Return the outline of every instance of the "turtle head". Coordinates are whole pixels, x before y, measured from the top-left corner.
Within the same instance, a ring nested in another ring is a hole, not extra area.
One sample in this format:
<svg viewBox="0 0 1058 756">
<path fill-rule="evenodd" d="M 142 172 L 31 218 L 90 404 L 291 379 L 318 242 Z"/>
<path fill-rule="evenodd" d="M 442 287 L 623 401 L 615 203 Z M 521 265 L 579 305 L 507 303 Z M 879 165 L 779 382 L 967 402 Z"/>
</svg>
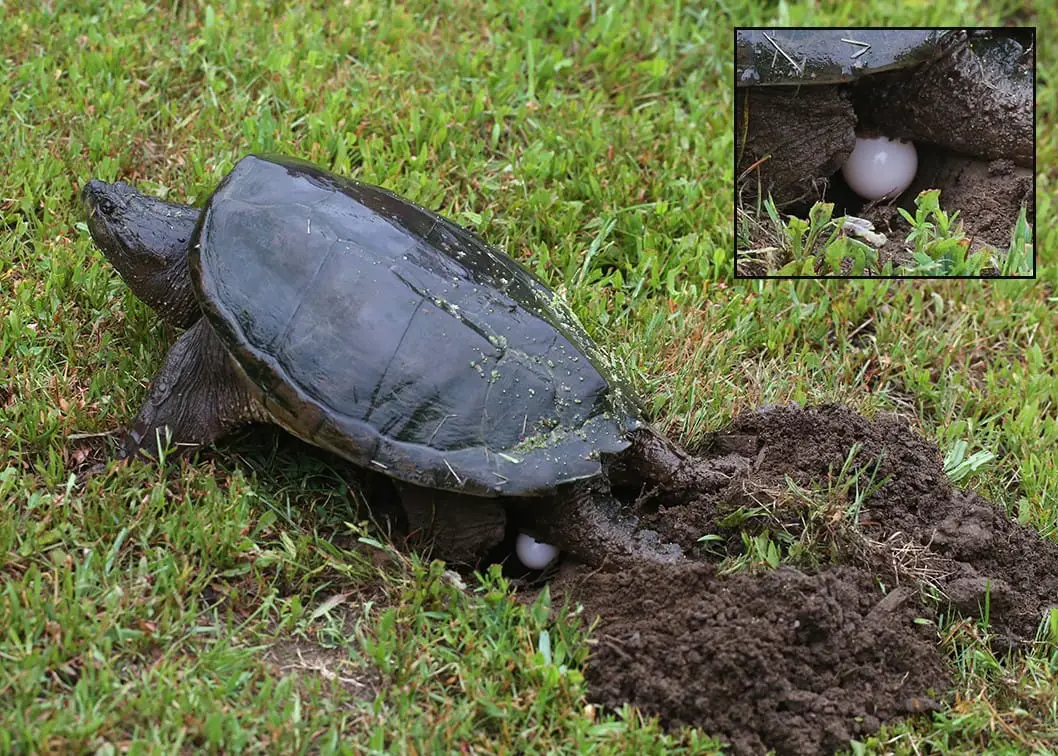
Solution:
<svg viewBox="0 0 1058 756">
<path fill-rule="evenodd" d="M 199 215 L 198 209 L 180 205 L 176 205 L 142 193 L 123 181 L 108 183 L 93 179 L 82 189 L 82 196 L 87 212 L 89 229 L 94 241 L 125 278 L 149 275 L 166 266 L 179 249 L 185 253 Z"/>
<path fill-rule="evenodd" d="M 87 214 L 87 224 L 93 240 L 137 296 L 174 325 L 189 326 L 199 315 L 192 288 L 187 261 L 188 249 L 201 212 L 196 208 L 172 203 L 144 194 L 122 181 L 109 183 L 93 179 L 82 189 L 82 198 Z"/>
</svg>

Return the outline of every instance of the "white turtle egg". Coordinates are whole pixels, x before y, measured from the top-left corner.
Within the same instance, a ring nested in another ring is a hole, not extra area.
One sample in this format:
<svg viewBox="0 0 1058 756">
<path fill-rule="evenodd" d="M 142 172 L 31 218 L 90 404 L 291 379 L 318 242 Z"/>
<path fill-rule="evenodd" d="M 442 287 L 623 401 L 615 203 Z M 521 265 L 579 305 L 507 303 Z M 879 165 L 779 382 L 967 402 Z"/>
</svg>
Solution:
<svg viewBox="0 0 1058 756">
<path fill-rule="evenodd" d="M 557 547 L 539 541 L 525 533 L 519 533 L 516 542 L 516 553 L 519 559 L 527 568 L 540 570 L 546 567 L 557 558 L 559 551 Z"/>
<path fill-rule="evenodd" d="M 918 161 L 915 146 L 910 142 L 880 137 L 867 138 L 857 137 L 855 148 L 842 167 L 842 174 L 849 185 L 858 195 L 870 201 L 887 196 L 896 196 L 906 190 L 915 176 Z"/>
</svg>

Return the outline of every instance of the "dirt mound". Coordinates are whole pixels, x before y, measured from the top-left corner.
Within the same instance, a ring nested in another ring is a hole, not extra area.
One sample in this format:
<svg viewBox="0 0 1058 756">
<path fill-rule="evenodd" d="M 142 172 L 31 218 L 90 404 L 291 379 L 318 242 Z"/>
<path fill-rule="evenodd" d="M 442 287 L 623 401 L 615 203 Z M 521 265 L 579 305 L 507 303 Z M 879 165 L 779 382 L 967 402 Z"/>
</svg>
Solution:
<svg viewBox="0 0 1058 756">
<path fill-rule="evenodd" d="M 928 692 L 943 692 L 949 680 L 937 650 L 935 627 L 914 622 L 928 614 L 907 588 L 884 597 L 869 573 L 845 567 L 810 575 L 786 567 L 760 575 L 742 574 L 718 580 L 710 565 L 695 565 L 675 570 L 652 569 L 623 574 L 598 574 L 581 583 L 577 591 L 603 619 L 587 675 L 595 699 L 612 707 L 631 700 L 669 726 L 694 725 L 727 737 L 737 753 L 760 753 L 769 748 L 791 754 L 829 752 L 876 730 L 882 721 L 937 707 Z"/>
<path fill-rule="evenodd" d="M 1032 640 L 1045 608 L 1058 603 L 1058 545 L 1015 523 L 980 496 L 953 488 L 944 474 L 939 451 L 892 415 L 869 420 L 839 406 L 775 408 L 743 415 L 705 441 L 694 464 L 740 470 L 718 492 L 671 491 L 643 498 L 641 524 L 680 544 L 693 561 L 681 566 L 653 566 L 622 572 L 599 572 L 569 565 L 551 583 L 556 600 L 577 600 L 601 620 L 588 673 L 593 698 L 609 707 L 629 702 L 673 725 L 693 725 L 729 739 L 736 752 L 755 753 L 767 748 L 790 754 L 827 753 L 877 729 L 886 720 L 935 707 L 950 682 L 937 644 L 936 611 L 979 619 L 986 603 L 992 631 L 1001 645 L 1014 646 Z M 720 574 L 777 557 L 798 566 Z M 763 542 L 775 551 L 763 550 L 755 563 L 753 548 Z"/>
<path fill-rule="evenodd" d="M 994 505 L 974 493 L 953 488 L 944 473 L 938 448 L 913 433 L 902 418 L 886 414 L 872 421 L 838 405 L 811 409 L 783 408 L 743 415 L 707 440 L 703 463 L 715 455 L 745 454 L 754 460 L 752 470 L 741 478 L 733 479 L 725 491 L 671 513 L 661 508 L 652 525 L 691 548 L 686 535 L 699 525 L 698 536 L 716 530 L 716 514 L 749 503 L 759 506 L 778 505 L 773 518 L 790 517 L 782 502 L 766 501 L 769 493 L 786 488 L 786 478 L 805 488 L 840 487 L 843 466 L 846 481 L 859 474 L 858 486 L 876 485 L 856 512 L 849 512 L 844 546 L 833 555 L 836 561 L 860 561 L 887 584 L 912 581 L 937 589 L 950 599 L 959 613 L 977 619 L 989 588 L 990 628 L 1009 646 L 1033 639 L 1045 608 L 1058 604 L 1058 544 L 1043 540 L 1037 532 L 1012 521 Z M 679 533 L 665 530 L 669 516 L 681 524 Z"/>
</svg>

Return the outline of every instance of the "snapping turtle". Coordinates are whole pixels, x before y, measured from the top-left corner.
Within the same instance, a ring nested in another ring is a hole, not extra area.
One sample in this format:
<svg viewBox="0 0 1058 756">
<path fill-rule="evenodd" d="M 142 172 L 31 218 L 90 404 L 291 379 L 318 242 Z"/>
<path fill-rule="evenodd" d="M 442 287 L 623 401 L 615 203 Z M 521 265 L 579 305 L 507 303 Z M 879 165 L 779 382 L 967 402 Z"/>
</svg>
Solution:
<svg viewBox="0 0 1058 756">
<path fill-rule="evenodd" d="M 739 29 L 736 33 L 736 86 L 831 84 L 851 81 L 865 75 L 904 68 L 936 59 L 951 49 L 963 35 L 954 30 L 934 29 Z"/>
<path fill-rule="evenodd" d="M 92 237 L 136 295 L 172 324 L 187 329 L 171 348 L 122 444 L 120 457 L 157 449 L 163 429 L 175 445 L 203 446 L 248 421 L 273 422 L 306 441 L 396 480 L 413 526 L 437 533 L 437 554 L 470 562 L 501 541 L 510 512 L 532 533 L 593 562 L 628 559 L 675 560 L 679 549 L 636 529 L 609 488 L 612 471 L 639 470 L 646 480 L 661 481 L 677 473 L 686 454 L 648 428 L 629 389 L 619 380 L 570 310 L 537 278 L 463 228 L 384 189 L 340 177 L 297 159 L 248 155 L 224 178 L 201 211 L 144 195 L 123 182 L 90 181 L 82 190 Z"/>
</svg>

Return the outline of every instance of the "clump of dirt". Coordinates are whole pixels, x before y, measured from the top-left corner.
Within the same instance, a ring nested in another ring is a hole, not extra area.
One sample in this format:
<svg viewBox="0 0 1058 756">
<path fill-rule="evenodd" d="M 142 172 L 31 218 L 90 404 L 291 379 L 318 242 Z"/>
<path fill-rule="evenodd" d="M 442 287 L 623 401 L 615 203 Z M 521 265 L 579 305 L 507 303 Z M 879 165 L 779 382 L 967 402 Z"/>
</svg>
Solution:
<svg viewBox="0 0 1058 756">
<path fill-rule="evenodd" d="M 784 488 L 787 478 L 806 488 L 830 486 L 856 446 L 846 477 L 861 472 L 861 486 L 873 478 L 878 487 L 864 499 L 856 523 L 864 547 L 856 553 L 837 556 L 859 560 L 889 584 L 915 576 L 946 593 L 949 587 L 962 597 L 970 584 L 992 585 L 990 617 L 993 632 L 1012 645 L 1033 639 L 1044 609 L 1058 603 L 1058 544 L 1043 540 L 1037 532 L 1014 522 L 994 505 L 976 494 L 954 488 L 944 473 L 939 449 L 913 432 L 902 418 L 889 414 L 870 420 L 844 407 L 832 405 L 809 409 L 781 408 L 742 415 L 709 439 L 701 459 L 707 464 L 711 456 L 727 457 L 736 451 L 755 460 L 748 474 L 732 479 L 725 491 L 702 498 L 672 514 L 662 507 L 649 525 L 689 548 L 688 535 L 715 532 L 715 513 L 747 502 L 747 492 L 755 492 L 751 503 L 758 505 L 767 492 Z M 956 601 L 976 619 L 978 607 L 974 602 Z M 902 557 L 909 547 L 914 551 L 915 565 Z M 678 523 L 678 529 L 666 529 L 666 520 Z"/>
<path fill-rule="evenodd" d="M 612 707 L 630 700 L 669 726 L 694 725 L 725 736 L 737 753 L 761 753 L 770 748 L 790 754 L 829 752 L 876 731 L 882 722 L 908 714 L 938 708 L 930 692 L 944 693 L 949 678 L 937 649 L 934 624 L 916 624 L 916 619 L 932 617 L 907 588 L 883 596 L 869 572 L 845 567 L 811 575 L 786 567 L 761 575 L 740 574 L 719 580 L 711 566 L 700 563 L 675 569 L 647 568 L 629 572 L 595 574 L 577 585 L 572 593 L 602 618 L 587 674 L 594 699 Z"/>
<path fill-rule="evenodd" d="M 691 559 L 681 565 L 655 565 L 608 573 L 568 564 L 551 584 L 556 599 L 580 601 L 600 622 L 588 673 L 593 698 L 609 707 L 629 702 L 673 725 L 696 725 L 730 740 L 736 752 L 755 753 L 769 747 L 790 755 L 830 751 L 894 718 L 934 708 L 950 682 L 937 644 L 937 611 L 978 620 L 987 601 L 991 628 L 1000 647 L 1014 647 L 1032 640 L 1045 609 L 1058 603 L 1058 545 L 1015 523 L 981 496 L 953 488 L 943 471 L 939 451 L 894 415 L 870 420 L 840 406 L 774 408 L 742 415 L 697 448 L 697 465 L 723 467 L 727 483 L 707 491 L 665 491 L 660 500 L 642 496 L 641 525 L 680 545 Z M 744 552 L 742 534 L 780 531 L 810 543 L 797 567 L 720 575 L 716 563 Z M 826 492 L 815 509 L 810 495 L 792 496 L 790 490 Z"/>
</svg>

